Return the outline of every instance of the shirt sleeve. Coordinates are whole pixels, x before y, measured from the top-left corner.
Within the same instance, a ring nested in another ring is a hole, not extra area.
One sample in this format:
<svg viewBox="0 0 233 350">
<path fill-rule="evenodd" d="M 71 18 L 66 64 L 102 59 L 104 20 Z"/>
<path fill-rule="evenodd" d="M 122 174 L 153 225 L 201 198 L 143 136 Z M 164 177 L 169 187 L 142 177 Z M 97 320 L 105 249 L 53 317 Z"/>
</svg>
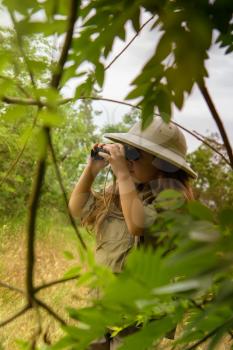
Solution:
<svg viewBox="0 0 233 350">
<path fill-rule="evenodd" d="M 152 204 L 144 205 L 145 222 L 144 225 L 145 225 L 145 229 L 149 227 L 154 223 L 157 218 L 158 215 L 154 205 L 154 202 L 150 203 Z"/>
<path fill-rule="evenodd" d="M 86 219 L 86 218 L 89 214 L 94 208 L 96 203 L 96 198 L 94 194 L 92 193 L 94 192 L 90 192 L 89 196 L 85 204 L 82 209 L 80 217 L 81 222 Z"/>
</svg>

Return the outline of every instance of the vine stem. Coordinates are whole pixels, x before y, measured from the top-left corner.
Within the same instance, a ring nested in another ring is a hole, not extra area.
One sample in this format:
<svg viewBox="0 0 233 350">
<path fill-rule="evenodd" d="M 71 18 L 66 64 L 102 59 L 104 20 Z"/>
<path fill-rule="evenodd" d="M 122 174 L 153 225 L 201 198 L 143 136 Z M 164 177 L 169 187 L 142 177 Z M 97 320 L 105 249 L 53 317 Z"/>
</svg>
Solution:
<svg viewBox="0 0 233 350">
<path fill-rule="evenodd" d="M 233 170 L 233 155 L 232 148 L 230 143 L 226 132 L 222 121 L 217 111 L 213 102 L 206 86 L 204 83 L 199 83 L 198 86 L 201 92 L 203 97 L 206 102 L 214 120 L 217 126 L 223 140 L 230 162 L 230 164 Z"/>
</svg>

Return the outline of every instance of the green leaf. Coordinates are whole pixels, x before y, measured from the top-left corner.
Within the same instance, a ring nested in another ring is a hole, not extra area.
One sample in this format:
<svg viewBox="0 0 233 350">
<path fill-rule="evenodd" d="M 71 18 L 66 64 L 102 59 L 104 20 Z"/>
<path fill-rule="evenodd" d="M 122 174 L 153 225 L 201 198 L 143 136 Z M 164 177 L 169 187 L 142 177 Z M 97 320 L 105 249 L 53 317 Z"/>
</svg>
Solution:
<svg viewBox="0 0 233 350">
<path fill-rule="evenodd" d="M 102 87 L 104 82 L 104 74 L 105 72 L 103 64 L 99 62 L 100 63 L 96 64 L 96 69 L 95 73 L 96 79 L 100 87 Z"/>
<path fill-rule="evenodd" d="M 63 277 L 66 278 L 76 277 L 79 278 L 76 276 L 79 276 L 81 271 L 81 267 L 79 266 L 75 266 L 73 267 L 66 272 Z"/>
<path fill-rule="evenodd" d="M 160 115 L 165 123 L 169 123 L 171 119 L 171 115 L 164 112 L 160 112 Z"/>
<path fill-rule="evenodd" d="M 150 125 L 153 120 L 154 116 L 154 103 L 151 101 L 143 101 L 142 112 L 141 111 L 142 125 L 142 130 L 145 130 Z"/>
<path fill-rule="evenodd" d="M 65 121 L 65 117 L 59 113 L 54 111 L 48 110 L 44 110 L 40 112 L 39 113 L 39 117 L 40 119 L 43 123 L 43 125 L 53 127 L 59 127 L 64 126 Z"/>
<path fill-rule="evenodd" d="M 226 227 L 233 228 L 233 209 L 231 208 L 224 208 L 224 209 L 220 211 L 219 215 L 219 219 L 220 223 L 223 227 Z"/>
<path fill-rule="evenodd" d="M 21 35 L 32 35 L 37 33 L 41 33 L 45 36 L 49 36 L 55 34 L 55 33 L 60 34 L 65 33 L 67 29 L 67 20 L 57 20 L 50 23 L 48 22 L 28 22 L 27 20 L 23 20 L 17 24 L 17 27 Z"/>
<path fill-rule="evenodd" d="M 182 312 L 177 310 L 175 317 L 169 316 L 163 318 L 159 320 L 152 321 L 148 323 L 140 330 L 134 334 L 123 338 L 123 345 L 119 347 L 119 350 L 144 350 L 151 349 L 155 341 L 162 340 L 167 333 L 173 329 L 180 318 L 181 318 Z"/>
<path fill-rule="evenodd" d="M 69 260 L 73 260 L 74 258 L 74 256 L 72 252 L 68 251 L 64 251 L 63 254 L 65 258 Z"/>
<path fill-rule="evenodd" d="M 157 44 L 155 55 L 154 54 L 153 60 L 154 60 L 160 63 L 161 62 L 172 52 L 172 43 L 171 38 L 168 32 L 165 32 L 160 39 L 158 45 Z"/>
<path fill-rule="evenodd" d="M 189 212 L 191 215 L 199 219 L 210 221 L 212 222 L 213 220 L 213 214 L 210 209 L 206 206 L 197 201 L 190 201 L 187 205 Z"/>
<path fill-rule="evenodd" d="M 25 121 L 28 116 L 28 114 L 31 107 L 24 106 L 18 105 L 10 105 L 2 116 L 3 119 L 8 122 L 14 123 L 20 120 L 25 119 Z"/>
<path fill-rule="evenodd" d="M 171 100 L 170 95 L 168 89 L 164 86 L 158 86 L 160 87 L 155 90 L 155 97 L 154 101 L 155 105 L 157 105 L 160 113 L 162 116 L 162 112 L 163 114 L 171 116 Z"/>
<path fill-rule="evenodd" d="M 129 93 L 125 98 L 127 100 L 134 99 L 138 97 L 144 96 L 145 93 L 148 87 L 148 83 L 141 85 L 136 88 Z"/>
<path fill-rule="evenodd" d="M 157 195 L 156 200 L 156 207 L 168 210 L 173 210 L 181 207 L 184 205 L 185 201 L 184 195 L 182 193 L 172 189 L 167 189 L 169 190 L 164 190 Z"/>
<path fill-rule="evenodd" d="M 133 14 L 131 19 L 133 26 L 134 30 L 137 32 L 139 31 L 140 27 L 140 8 L 138 8 L 140 7 L 136 8 Z"/>
</svg>

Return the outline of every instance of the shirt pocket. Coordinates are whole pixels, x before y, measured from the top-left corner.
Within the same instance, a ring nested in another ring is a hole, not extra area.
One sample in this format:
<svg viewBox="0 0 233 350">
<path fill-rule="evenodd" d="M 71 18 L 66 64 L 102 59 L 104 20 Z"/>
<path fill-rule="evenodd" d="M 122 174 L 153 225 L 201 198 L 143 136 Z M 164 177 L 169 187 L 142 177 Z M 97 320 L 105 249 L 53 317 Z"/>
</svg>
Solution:
<svg viewBox="0 0 233 350">
<path fill-rule="evenodd" d="M 100 236 L 100 240 L 103 241 L 117 241 L 130 237 L 130 235 L 128 231 L 127 226 L 124 219 L 120 219 L 110 216 L 108 217 L 107 217 L 103 224 Z"/>
</svg>

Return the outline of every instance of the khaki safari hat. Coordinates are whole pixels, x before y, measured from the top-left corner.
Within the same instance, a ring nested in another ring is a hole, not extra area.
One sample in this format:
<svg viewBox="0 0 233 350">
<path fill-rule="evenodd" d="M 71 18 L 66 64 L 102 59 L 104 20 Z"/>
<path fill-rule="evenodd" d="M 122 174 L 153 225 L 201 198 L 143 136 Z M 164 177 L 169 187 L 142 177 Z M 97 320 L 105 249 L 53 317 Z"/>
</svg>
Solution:
<svg viewBox="0 0 233 350">
<path fill-rule="evenodd" d="M 134 124 L 127 133 L 108 133 L 104 134 L 104 137 L 113 141 L 125 143 L 129 145 L 137 148 L 156 156 L 161 159 L 166 161 L 177 167 L 182 169 L 189 175 L 193 178 L 197 178 L 197 175 L 192 169 L 186 161 L 187 146 L 185 138 L 182 132 L 175 124 L 171 123 L 166 123 L 159 117 L 155 117 L 149 126 L 145 129 L 141 131 L 141 121 Z"/>
</svg>

